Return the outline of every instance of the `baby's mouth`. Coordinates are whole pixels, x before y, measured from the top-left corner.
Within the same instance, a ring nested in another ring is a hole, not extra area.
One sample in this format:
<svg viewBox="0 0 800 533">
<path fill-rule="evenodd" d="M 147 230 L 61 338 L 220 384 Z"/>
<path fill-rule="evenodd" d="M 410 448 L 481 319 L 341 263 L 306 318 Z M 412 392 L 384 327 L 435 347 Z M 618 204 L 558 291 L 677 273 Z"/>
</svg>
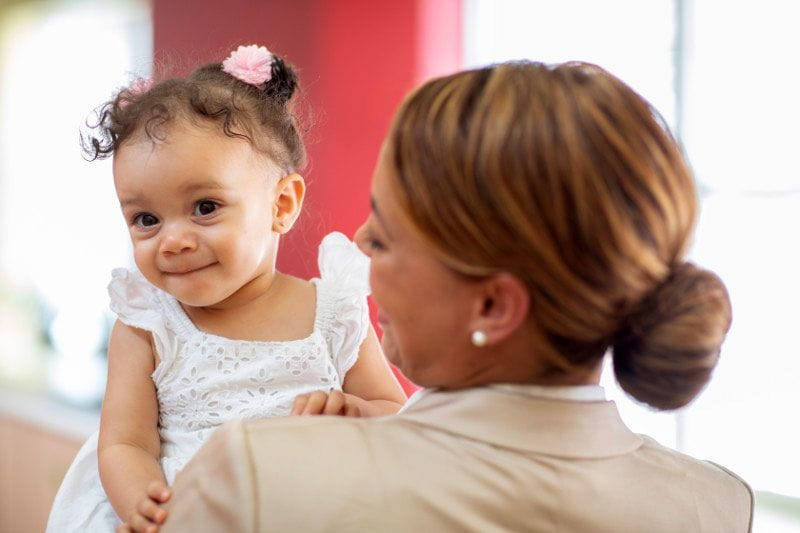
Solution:
<svg viewBox="0 0 800 533">
<path fill-rule="evenodd" d="M 162 269 L 162 272 L 167 275 L 171 275 L 176 276 L 185 275 L 197 272 L 206 268 L 213 265 L 214 263 L 200 266 L 193 266 L 178 268 L 166 269 Z"/>
</svg>

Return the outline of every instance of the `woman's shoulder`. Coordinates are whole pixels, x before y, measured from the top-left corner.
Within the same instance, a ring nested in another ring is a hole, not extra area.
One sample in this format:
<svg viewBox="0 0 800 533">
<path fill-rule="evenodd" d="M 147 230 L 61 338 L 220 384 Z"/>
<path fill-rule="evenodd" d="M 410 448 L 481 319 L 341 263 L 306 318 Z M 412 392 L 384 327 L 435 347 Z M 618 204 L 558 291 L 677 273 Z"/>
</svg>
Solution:
<svg viewBox="0 0 800 533">
<path fill-rule="evenodd" d="M 699 459 L 687 454 L 661 444 L 651 437 L 643 434 L 638 435 L 642 440 L 642 445 L 638 452 L 648 456 L 651 460 L 660 462 L 669 467 L 683 471 L 692 472 L 718 479 L 735 481 L 735 484 L 746 484 L 739 476 L 713 462 Z"/>
<path fill-rule="evenodd" d="M 650 437 L 641 434 L 643 445 L 636 452 L 639 458 L 646 458 L 646 462 L 663 473 L 671 472 L 676 476 L 680 477 L 682 483 L 693 485 L 697 492 L 705 495 L 705 503 L 717 509 L 729 508 L 731 514 L 748 513 L 751 519 L 754 507 L 754 494 L 752 489 L 745 480 L 730 470 L 712 461 L 698 459 L 691 456 L 662 445 Z"/>
</svg>

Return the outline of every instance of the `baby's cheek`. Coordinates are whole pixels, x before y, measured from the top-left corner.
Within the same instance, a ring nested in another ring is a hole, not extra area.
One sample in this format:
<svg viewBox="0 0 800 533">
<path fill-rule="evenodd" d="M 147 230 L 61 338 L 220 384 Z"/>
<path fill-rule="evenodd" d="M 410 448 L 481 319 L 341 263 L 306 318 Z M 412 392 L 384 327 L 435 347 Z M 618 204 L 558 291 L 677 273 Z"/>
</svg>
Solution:
<svg viewBox="0 0 800 533">
<path fill-rule="evenodd" d="M 232 240 L 224 245 L 221 251 L 221 257 L 218 256 L 218 260 L 227 264 L 227 270 L 244 275 L 249 275 L 259 267 L 265 256 L 263 250 L 249 242 L 245 241 L 236 241 Z"/>
<path fill-rule="evenodd" d="M 155 257 L 143 246 L 138 246 L 134 243 L 134 261 L 138 269 L 151 283 L 155 283 L 154 281 L 156 270 L 154 264 Z"/>
</svg>

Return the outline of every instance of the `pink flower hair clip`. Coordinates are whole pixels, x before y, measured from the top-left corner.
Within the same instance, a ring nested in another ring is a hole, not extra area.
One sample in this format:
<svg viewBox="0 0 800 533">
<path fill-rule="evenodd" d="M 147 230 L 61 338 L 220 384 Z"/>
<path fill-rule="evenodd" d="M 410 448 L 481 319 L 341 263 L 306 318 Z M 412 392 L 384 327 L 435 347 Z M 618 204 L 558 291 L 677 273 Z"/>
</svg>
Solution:
<svg viewBox="0 0 800 533">
<path fill-rule="evenodd" d="M 126 107 L 134 99 L 140 95 L 150 90 L 154 84 L 153 78 L 146 77 L 148 78 L 138 78 L 132 82 L 121 96 L 120 103 L 119 101 L 120 108 Z"/>
<path fill-rule="evenodd" d="M 227 73 L 246 83 L 256 86 L 260 86 L 271 79 L 271 68 L 274 56 L 266 47 L 254 45 L 240 46 L 222 63 L 222 70 Z"/>
<path fill-rule="evenodd" d="M 152 78 L 147 77 L 145 78 L 138 78 L 129 86 L 128 90 L 130 94 L 137 95 L 142 94 L 150 90 L 153 86 L 154 82 Z"/>
</svg>

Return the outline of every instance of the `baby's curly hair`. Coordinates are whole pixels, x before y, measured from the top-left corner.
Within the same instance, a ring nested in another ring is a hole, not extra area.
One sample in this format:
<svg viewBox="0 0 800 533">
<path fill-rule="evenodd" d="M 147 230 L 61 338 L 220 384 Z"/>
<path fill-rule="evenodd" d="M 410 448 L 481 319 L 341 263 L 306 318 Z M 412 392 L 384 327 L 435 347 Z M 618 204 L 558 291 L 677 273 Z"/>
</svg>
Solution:
<svg viewBox="0 0 800 533">
<path fill-rule="evenodd" d="M 133 136 L 141 133 L 153 142 L 165 140 L 166 134 L 165 127 L 177 118 L 187 120 L 196 125 L 211 122 L 219 124 L 225 135 L 246 140 L 287 174 L 300 169 L 306 164 L 306 152 L 292 104 L 292 98 L 298 86 L 298 80 L 293 68 L 277 56 L 273 56 L 270 79 L 260 86 L 249 84 L 223 71 L 221 63 L 212 63 L 199 67 L 186 78 L 165 79 L 144 90 L 142 80 L 118 92 L 115 97 L 98 108 L 95 121 L 87 123 L 89 129 L 81 134 L 81 143 L 84 155 L 90 161 L 109 157 Z"/>
</svg>

